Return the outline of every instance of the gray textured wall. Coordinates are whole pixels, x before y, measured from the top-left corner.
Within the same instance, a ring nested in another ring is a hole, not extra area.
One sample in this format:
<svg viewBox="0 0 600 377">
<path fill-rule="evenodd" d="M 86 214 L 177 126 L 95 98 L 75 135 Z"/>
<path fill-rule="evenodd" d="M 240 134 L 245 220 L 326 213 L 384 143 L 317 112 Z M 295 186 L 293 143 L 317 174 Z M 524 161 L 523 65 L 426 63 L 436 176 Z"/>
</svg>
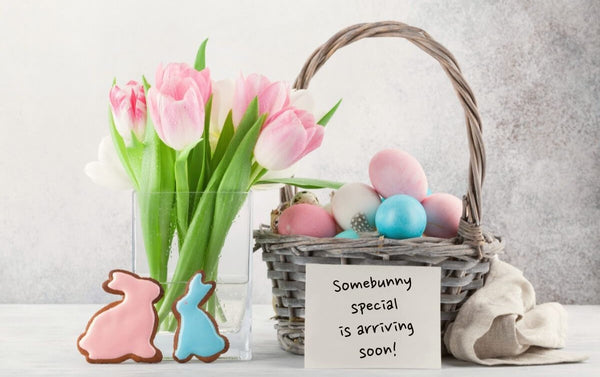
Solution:
<svg viewBox="0 0 600 377">
<path fill-rule="evenodd" d="M 104 299 L 98 287 L 109 269 L 129 266 L 129 193 L 109 191 L 91 184 L 81 171 L 86 162 L 95 158 L 97 142 L 105 135 L 107 90 L 114 75 L 123 81 L 144 74 L 151 77 L 159 62 L 190 61 L 200 40 L 209 35 L 209 63 L 215 78 L 235 77 L 240 71 L 264 73 L 275 79 L 292 80 L 312 50 L 340 28 L 358 22 L 395 19 L 423 28 L 454 53 L 478 99 L 483 121 L 489 168 L 484 188 L 484 224 L 506 238 L 507 260 L 522 269 L 537 289 L 538 301 L 558 300 L 564 303 L 600 304 L 600 237 L 597 224 L 600 217 L 600 4 L 596 1 L 363 1 L 355 0 L 179 2 L 177 6 L 150 0 L 142 7 L 116 0 L 91 3 L 65 0 L 52 2 L 19 1 L 3 4 L 0 14 L 0 70 L 3 79 L 0 88 L 0 249 L 0 302 L 96 302 Z M 297 175 L 349 181 L 367 181 L 368 157 L 384 147 L 398 147 L 413 153 L 424 165 L 433 190 L 464 194 L 468 157 L 462 111 L 449 83 L 435 61 L 405 41 L 381 39 L 360 42 L 339 52 L 315 78 L 311 87 L 324 107 L 343 97 L 343 105 L 329 127 L 322 147 L 306 159 Z M 270 287 L 262 262 L 255 256 L 255 302 L 269 302 Z M 265 218 L 276 201 L 275 193 L 256 194 L 257 222 Z"/>
</svg>

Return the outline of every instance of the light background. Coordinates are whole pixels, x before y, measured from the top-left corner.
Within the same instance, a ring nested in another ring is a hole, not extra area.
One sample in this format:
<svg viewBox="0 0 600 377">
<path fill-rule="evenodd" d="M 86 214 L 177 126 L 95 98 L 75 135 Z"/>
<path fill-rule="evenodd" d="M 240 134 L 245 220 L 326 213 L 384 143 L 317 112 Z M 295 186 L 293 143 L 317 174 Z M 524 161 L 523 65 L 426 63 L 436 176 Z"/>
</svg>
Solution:
<svg viewBox="0 0 600 377">
<path fill-rule="evenodd" d="M 93 303 L 104 299 L 100 286 L 110 269 L 130 266 L 130 193 L 111 191 L 95 185 L 82 173 L 85 163 L 96 158 L 97 142 L 108 132 L 106 119 L 107 95 L 113 76 L 122 82 L 145 75 L 152 78 L 159 62 L 183 61 L 192 63 L 198 43 L 209 36 L 208 61 L 214 78 L 236 77 L 239 73 L 262 72 L 271 78 L 292 81 L 311 51 L 341 28 L 359 22 L 392 19 L 421 27 L 454 53 L 477 97 L 483 121 L 489 168 L 483 191 L 483 223 L 505 238 L 507 247 L 504 259 L 521 268 L 537 289 L 538 302 L 557 300 L 564 303 L 600 304 L 600 239 L 598 223 L 600 216 L 600 3 L 593 1 L 360 1 L 356 0 L 266 1 L 1 1 L 0 6 L 0 261 L 0 303 Z M 447 78 L 434 60 L 407 42 L 396 39 L 364 40 L 339 52 L 318 74 L 310 87 L 325 109 L 343 96 L 343 105 L 329 127 L 322 147 L 304 160 L 297 175 L 337 180 L 368 182 L 368 158 L 382 148 L 395 147 L 409 151 L 422 162 L 434 191 L 446 191 L 460 196 L 465 192 L 468 157 L 462 111 Z M 255 302 L 270 302 L 270 286 L 263 263 L 254 255 Z M 277 200 L 276 192 L 256 194 L 256 222 L 264 220 Z"/>
</svg>

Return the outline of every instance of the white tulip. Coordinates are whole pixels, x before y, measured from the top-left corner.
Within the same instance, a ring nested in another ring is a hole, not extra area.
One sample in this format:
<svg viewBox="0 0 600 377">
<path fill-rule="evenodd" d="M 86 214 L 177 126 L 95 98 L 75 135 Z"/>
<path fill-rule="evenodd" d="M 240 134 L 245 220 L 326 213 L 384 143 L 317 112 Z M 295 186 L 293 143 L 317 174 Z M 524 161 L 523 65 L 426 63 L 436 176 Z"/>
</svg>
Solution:
<svg viewBox="0 0 600 377">
<path fill-rule="evenodd" d="M 315 109 L 315 103 L 314 99 L 312 95 L 308 89 L 300 89 L 296 90 L 292 90 L 290 97 L 290 105 L 296 108 L 307 111 L 315 116 L 315 119 L 319 120 L 318 119 L 314 111 Z"/>
<path fill-rule="evenodd" d="M 130 179 L 122 165 L 110 136 L 106 136 L 100 142 L 98 150 L 98 161 L 89 162 L 84 169 L 85 174 L 96 184 L 116 190 L 129 190 L 133 189 L 133 185 Z"/>
<path fill-rule="evenodd" d="M 224 124 L 228 114 L 231 110 L 233 105 L 235 82 L 231 79 L 217 81 L 212 83 L 212 102 L 209 139 L 212 151 L 216 146 Z"/>
</svg>

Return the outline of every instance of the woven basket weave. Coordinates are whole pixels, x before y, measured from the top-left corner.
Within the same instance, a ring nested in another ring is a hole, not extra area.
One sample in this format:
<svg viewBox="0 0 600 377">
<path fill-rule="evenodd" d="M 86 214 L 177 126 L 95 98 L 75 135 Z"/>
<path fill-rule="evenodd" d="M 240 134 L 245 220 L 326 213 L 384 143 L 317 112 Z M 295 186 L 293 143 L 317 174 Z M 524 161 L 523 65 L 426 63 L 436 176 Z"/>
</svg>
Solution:
<svg viewBox="0 0 600 377">
<path fill-rule="evenodd" d="M 481 123 L 474 95 L 462 75 L 459 67 L 451 53 L 422 30 L 399 22 L 388 21 L 353 25 L 339 32 L 314 51 L 302 69 L 294 84 L 295 89 L 305 89 L 314 75 L 337 50 L 360 39 L 374 37 L 400 37 L 408 40 L 436 59 L 449 77 L 463 107 L 465 115 L 470 158 L 467 193 L 463 198 L 463 214 L 459 225 L 458 236 L 452 239 L 426 237 L 398 240 L 375 236 L 357 239 L 315 238 L 303 236 L 287 236 L 275 234 L 265 227 L 255 231 L 256 249 L 263 249 L 262 256 L 267 265 L 269 277 L 272 281 L 279 343 L 284 350 L 298 354 L 304 354 L 305 265 L 310 263 L 327 264 L 404 265 L 421 266 L 441 266 L 441 330 L 442 336 L 449 323 L 453 321 L 461 305 L 474 291 L 482 286 L 489 267 L 489 259 L 503 250 L 503 243 L 500 238 L 486 232 L 480 227 L 481 213 L 481 188 L 485 172 L 485 156 L 481 130 Z M 282 189 L 282 201 L 288 201 L 293 193 L 289 186 Z"/>
</svg>

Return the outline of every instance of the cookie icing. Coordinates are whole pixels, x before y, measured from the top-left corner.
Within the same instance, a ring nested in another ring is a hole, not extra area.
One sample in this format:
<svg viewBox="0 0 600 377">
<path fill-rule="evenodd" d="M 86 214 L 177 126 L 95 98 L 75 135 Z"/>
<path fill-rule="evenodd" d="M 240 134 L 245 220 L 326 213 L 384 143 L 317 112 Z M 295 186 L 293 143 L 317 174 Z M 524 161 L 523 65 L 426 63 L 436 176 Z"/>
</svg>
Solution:
<svg viewBox="0 0 600 377">
<path fill-rule="evenodd" d="M 213 317 L 207 312 L 201 308 L 214 292 L 215 282 L 205 282 L 203 272 L 199 270 L 190 280 L 187 285 L 186 292 L 174 303 L 172 308 L 178 322 L 178 326 L 175 334 L 173 359 L 179 362 L 187 362 L 194 356 L 205 362 L 211 362 L 217 359 L 219 355 L 226 352 L 230 346 L 227 338 L 219 333 L 218 326 Z"/>
<path fill-rule="evenodd" d="M 109 273 L 109 279 L 103 283 L 103 289 L 109 293 L 123 295 L 122 299 L 107 305 L 94 314 L 88 323 L 85 332 L 78 337 L 77 345 L 79 350 L 86 358 L 89 363 L 118 363 L 128 359 L 132 359 L 138 362 L 158 362 L 162 360 L 162 353 L 154 346 L 153 342 L 158 326 L 158 316 L 153 304 L 159 301 L 163 294 L 162 288 L 156 280 L 149 278 L 142 278 L 135 274 L 124 270 L 114 270 Z"/>
</svg>

